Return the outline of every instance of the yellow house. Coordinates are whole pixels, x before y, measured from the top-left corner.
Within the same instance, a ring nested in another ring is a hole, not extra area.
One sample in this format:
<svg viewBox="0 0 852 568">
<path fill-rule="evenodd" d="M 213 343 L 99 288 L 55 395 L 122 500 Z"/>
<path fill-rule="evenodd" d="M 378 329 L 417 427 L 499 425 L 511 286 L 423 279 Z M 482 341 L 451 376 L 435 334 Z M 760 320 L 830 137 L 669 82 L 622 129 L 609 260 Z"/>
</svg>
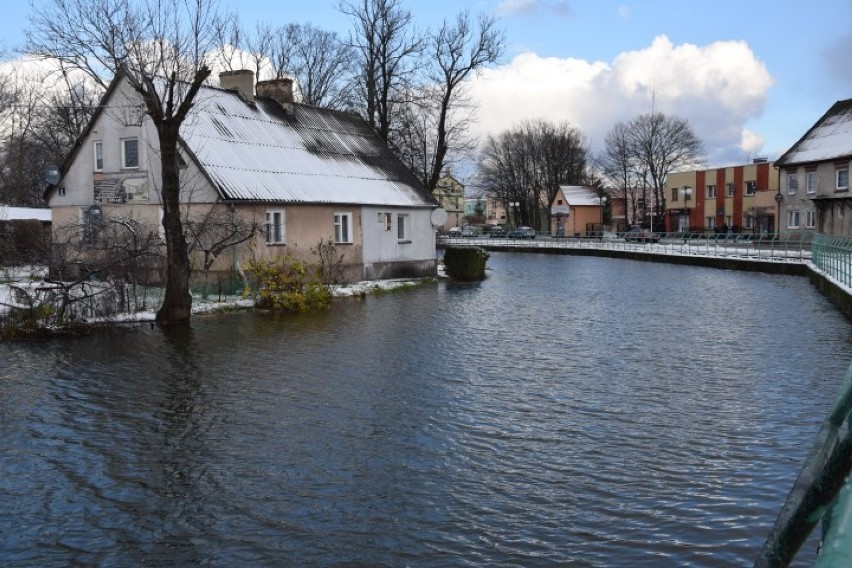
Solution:
<svg viewBox="0 0 852 568">
<path fill-rule="evenodd" d="M 603 229 L 603 205 L 605 197 L 599 196 L 597 191 L 594 187 L 561 185 L 550 205 L 551 215 L 550 231 L 552 236 L 587 236 L 601 233 Z"/>
</svg>

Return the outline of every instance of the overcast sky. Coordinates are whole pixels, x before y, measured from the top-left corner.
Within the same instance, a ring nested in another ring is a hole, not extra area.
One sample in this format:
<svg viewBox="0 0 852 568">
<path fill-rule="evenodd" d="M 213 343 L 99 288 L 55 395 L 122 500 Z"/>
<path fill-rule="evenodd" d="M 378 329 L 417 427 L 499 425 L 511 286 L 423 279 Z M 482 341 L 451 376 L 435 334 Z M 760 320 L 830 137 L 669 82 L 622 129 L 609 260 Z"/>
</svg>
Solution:
<svg viewBox="0 0 852 568">
<path fill-rule="evenodd" d="M 775 159 L 788 148 L 836 101 L 852 95 L 852 0 L 715 0 L 711 2 L 648 0 L 624 2 L 601 0 L 419 0 L 404 2 L 422 28 L 433 26 L 461 9 L 498 14 L 509 44 L 503 63 L 474 79 L 471 90 L 479 104 L 479 134 L 496 134 L 528 118 L 542 118 L 565 121 L 582 129 L 595 150 L 609 129 L 619 120 L 627 120 L 652 108 L 688 119 L 706 145 L 708 166 L 744 164 L 757 155 Z M 222 7 L 238 13 L 243 24 L 252 25 L 259 19 L 274 24 L 311 22 L 319 27 L 347 34 L 349 23 L 336 9 L 336 0 L 273 2 L 269 0 L 220 0 Z M 7 1 L 0 23 L 0 37 L 8 48 L 23 43 L 29 8 L 27 2 Z"/>
</svg>

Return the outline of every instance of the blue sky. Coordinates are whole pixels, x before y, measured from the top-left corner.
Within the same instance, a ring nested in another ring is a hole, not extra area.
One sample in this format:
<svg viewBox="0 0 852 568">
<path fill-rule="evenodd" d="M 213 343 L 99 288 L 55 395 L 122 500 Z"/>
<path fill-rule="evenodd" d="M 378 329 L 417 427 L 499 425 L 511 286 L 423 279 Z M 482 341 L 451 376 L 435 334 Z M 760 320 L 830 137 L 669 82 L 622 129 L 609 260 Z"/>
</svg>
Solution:
<svg viewBox="0 0 852 568">
<path fill-rule="evenodd" d="M 421 27 L 433 26 L 462 9 L 497 13 L 505 30 L 508 47 L 503 63 L 471 83 L 470 90 L 480 105 L 478 135 L 495 134 L 528 118 L 563 119 L 582 129 L 595 149 L 616 120 L 627 120 L 651 109 L 653 98 L 656 109 L 688 118 L 705 143 L 708 166 L 741 164 L 758 155 L 775 159 L 797 140 L 835 101 L 852 96 L 852 0 L 812 0 L 804 3 L 791 0 L 715 0 L 711 2 L 572 0 L 418 0 L 405 3 Z M 277 24 L 310 22 L 325 29 L 346 33 L 350 22 L 336 10 L 337 1 L 273 2 L 266 0 L 220 0 L 224 9 L 236 12 L 247 27 L 259 20 Z M 0 37 L 7 47 L 22 44 L 29 10 L 28 3 L 13 1 L 0 20 Z"/>
</svg>

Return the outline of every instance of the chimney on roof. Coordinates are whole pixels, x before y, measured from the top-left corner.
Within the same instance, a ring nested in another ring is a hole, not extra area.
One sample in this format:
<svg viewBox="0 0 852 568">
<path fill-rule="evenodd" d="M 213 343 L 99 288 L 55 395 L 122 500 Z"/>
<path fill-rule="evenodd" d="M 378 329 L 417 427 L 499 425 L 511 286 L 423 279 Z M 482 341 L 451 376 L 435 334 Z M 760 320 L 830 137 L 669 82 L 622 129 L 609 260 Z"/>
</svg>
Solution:
<svg viewBox="0 0 852 568">
<path fill-rule="evenodd" d="M 289 78 L 283 78 L 257 82 L 257 97 L 270 98 L 274 100 L 288 113 L 292 112 L 294 100 L 293 91 L 293 80 Z"/>
<path fill-rule="evenodd" d="M 219 73 L 220 87 L 227 90 L 236 91 L 247 103 L 254 103 L 254 72 L 250 70 L 237 70 L 235 71 L 227 71 Z"/>
</svg>

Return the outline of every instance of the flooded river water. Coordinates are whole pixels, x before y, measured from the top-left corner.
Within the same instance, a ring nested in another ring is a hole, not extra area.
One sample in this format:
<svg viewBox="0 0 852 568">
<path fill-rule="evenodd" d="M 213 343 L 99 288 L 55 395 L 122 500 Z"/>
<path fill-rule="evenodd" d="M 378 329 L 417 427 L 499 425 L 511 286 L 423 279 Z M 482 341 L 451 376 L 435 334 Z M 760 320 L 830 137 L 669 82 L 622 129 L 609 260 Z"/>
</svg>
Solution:
<svg viewBox="0 0 852 568">
<path fill-rule="evenodd" d="M 607 567 L 744 566 L 752 563 L 835 396 L 852 353 L 852 326 L 805 279 L 610 259 L 493 253 L 488 280 L 475 284 L 440 283 L 406 292 L 339 301 L 326 313 L 274 318 L 249 312 L 198 318 L 185 330 L 138 328 L 102 336 L 37 343 L 0 343 L 0 564 L 4 566 L 413 566 L 594 566 Z M 815 557 L 810 543 L 801 554 L 803 565 Z"/>
</svg>

